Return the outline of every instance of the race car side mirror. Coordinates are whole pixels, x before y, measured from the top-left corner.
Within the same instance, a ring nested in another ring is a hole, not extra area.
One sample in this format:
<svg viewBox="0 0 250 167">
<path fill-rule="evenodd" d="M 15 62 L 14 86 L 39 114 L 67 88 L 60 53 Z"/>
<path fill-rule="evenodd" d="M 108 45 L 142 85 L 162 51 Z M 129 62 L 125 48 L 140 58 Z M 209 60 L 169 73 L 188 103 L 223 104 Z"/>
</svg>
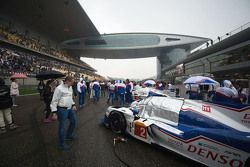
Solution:
<svg viewBox="0 0 250 167">
<path fill-rule="evenodd" d="M 139 115 L 136 114 L 134 117 L 134 120 L 136 120 L 140 119 Z"/>
</svg>

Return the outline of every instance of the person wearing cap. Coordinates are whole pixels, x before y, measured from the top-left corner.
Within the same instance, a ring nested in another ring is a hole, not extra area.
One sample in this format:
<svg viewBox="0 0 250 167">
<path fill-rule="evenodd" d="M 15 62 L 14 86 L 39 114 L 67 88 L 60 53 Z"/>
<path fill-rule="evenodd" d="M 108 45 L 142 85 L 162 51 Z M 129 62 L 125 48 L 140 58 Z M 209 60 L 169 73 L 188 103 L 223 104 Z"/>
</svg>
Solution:
<svg viewBox="0 0 250 167">
<path fill-rule="evenodd" d="M 67 149 L 70 147 L 69 146 L 65 144 L 65 128 L 66 120 L 69 119 L 70 123 L 67 131 L 66 138 L 68 140 L 75 140 L 74 131 L 76 127 L 76 106 L 74 101 L 73 100 L 73 94 L 72 85 L 74 84 L 74 80 L 72 76 L 67 76 L 64 81 L 63 83 L 56 87 L 55 91 L 54 92 L 50 107 L 51 107 L 52 115 L 52 119 L 58 119 L 59 123 L 58 134 L 59 144 L 59 148 L 63 149 Z"/>
</svg>

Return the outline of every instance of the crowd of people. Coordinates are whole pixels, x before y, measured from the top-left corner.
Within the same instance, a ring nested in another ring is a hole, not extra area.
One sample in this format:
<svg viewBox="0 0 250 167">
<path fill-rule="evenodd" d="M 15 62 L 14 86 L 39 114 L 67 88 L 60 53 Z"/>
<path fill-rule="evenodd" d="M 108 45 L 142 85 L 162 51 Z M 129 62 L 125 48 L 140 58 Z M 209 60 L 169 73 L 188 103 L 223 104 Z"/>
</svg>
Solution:
<svg viewBox="0 0 250 167">
<path fill-rule="evenodd" d="M 79 103 L 80 107 L 84 106 L 85 102 L 85 98 L 86 94 L 88 94 L 90 99 L 95 103 L 97 103 L 101 97 L 106 98 L 107 100 L 107 104 L 112 104 L 112 105 L 116 102 L 121 106 L 128 105 L 132 103 L 134 99 L 133 95 L 133 91 L 135 91 L 148 86 L 148 85 L 143 84 L 143 82 L 139 82 L 131 81 L 127 79 L 123 81 L 121 80 L 105 81 L 91 80 L 93 81 L 84 80 L 84 78 L 80 78 L 79 82 L 73 85 L 73 89 L 75 96 L 79 95 Z M 166 84 L 166 82 L 159 81 L 154 86 L 156 89 L 161 90 L 168 89 L 170 84 Z"/>
<path fill-rule="evenodd" d="M 46 59 L 41 57 L 35 56 L 28 53 L 12 50 L 5 48 L 0 47 L 0 73 L 3 75 L 7 75 L 15 73 L 24 73 L 28 75 L 29 76 L 33 76 L 41 71 L 57 70 L 61 71 L 65 73 L 68 73 L 69 67 L 69 65 L 53 60 Z"/>
<path fill-rule="evenodd" d="M 231 81 L 227 80 L 224 80 L 221 84 L 221 86 L 217 85 L 187 85 L 187 89 L 186 93 L 187 93 L 189 99 L 200 100 L 208 101 L 213 102 L 219 102 L 231 104 L 250 104 L 250 96 L 249 89 L 247 88 L 242 88 L 239 83 L 234 83 L 234 86 Z"/>
<path fill-rule="evenodd" d="M 76 77 L 77 73 L 75 72 L 80 71 L 76 68 L 74 68 L 68 64 L 64 63 L 54 60 L 47 59 L 43 57 L 36 56 L 29 53 L 6 48 L 2 47 L 0 47 L 0 75 L 8 76 L 13 74 L 16 73 L 23 73 L 30 77 L 33 77 L 38 73 L 42 71 L 49 71 L 54 70 L 59 71 L 65 74 L 69 74 L 69 71 L 72 76 Z M 88 72 L 88 74 L 85 72 L 80 72 L 79 75 L 84 75 L 89 77 L 90 78 L 101 78 L 101 76 L 92 72 Z"/>
<path fill-rule="evenodd" d="M 38 52 L 39 52 L 51 55 L 55 57 L 65 61 L 74 63 L 81 66 L 86 66 L 87 64 L 76 59 L 71 56 L 66 52 L 56 48 L 51 45 L 49 41 L 45 42 L 44 43 L 41 39 L 40 41 L 40 36 L 36 37 L 31 37 L 31 35 L 29 35 L 29 31 L 24 31 L 24 33 L 21 33 L 16 29 L 11 26 L 7 26 L 3 24 L 1 24 L 0 27 L 0 38 L 2 38 L 8 41 L 25 47 L 26 48 L 34 50 Z"/>
<path fill-rule="evenodd" d="M 76 80 L 72 86 L 74 100 L 78 97 L 78 103 L 80 108 L 84 107 L 86 103 L 86 98 L 88 97 L 93 103 L 97 103 L 98 102 L 100 98 L 106 98 L 108 104 L 113 104 L 117 101 L 118 104 L 122 106 L 132 103 L 133 99 L 132 95 L 132 91 L 143 85 L 140 83 L 132 82 L 128 79 L 125 81 L 118 80 L 114 81 L 99 81 L 95 79 L 91 81 L 88 80 L 82 77 L 78 80 L 78 83 Z M 58 86 L 60 82 L 58 80 L 54 80 L 50 79 L 52 80 L 47 80 L 47 82 L 40 81 L 37 88 L 40 94 L 42 100 L 43 99 L 44 100 L 46 108 L 46 115 L 44 121 L 45 122 L 50 122 L 50 120 L 49 116 L 51 111 L 50 110 L 50 105 L 54 91 L 56 86 Z"/>
</svg>

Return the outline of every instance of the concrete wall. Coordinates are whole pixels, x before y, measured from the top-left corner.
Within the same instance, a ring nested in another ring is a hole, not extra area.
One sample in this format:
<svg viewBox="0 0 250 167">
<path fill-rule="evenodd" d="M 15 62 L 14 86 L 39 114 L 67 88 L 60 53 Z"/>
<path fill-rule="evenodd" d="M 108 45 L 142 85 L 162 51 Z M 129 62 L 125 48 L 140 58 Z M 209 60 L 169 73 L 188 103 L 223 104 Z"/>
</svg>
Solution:
<svg viewBox="0 0 250 167">
<path fill-rule="evenodd" d="M 30 86 L 34 86 L 38 85 L 39 81 L 35 78 L 29 78 L 25 79 L 24 80 L 22 79 L 17 79 L 17 81 L 20 87 L 24 87 L 22 86 L 26 87 Z M 10 79 L 5 77 L 0 76 L 2 78 L 4 78 L 6 85 L 10 85 L 11 83 Z"/>
</svg>

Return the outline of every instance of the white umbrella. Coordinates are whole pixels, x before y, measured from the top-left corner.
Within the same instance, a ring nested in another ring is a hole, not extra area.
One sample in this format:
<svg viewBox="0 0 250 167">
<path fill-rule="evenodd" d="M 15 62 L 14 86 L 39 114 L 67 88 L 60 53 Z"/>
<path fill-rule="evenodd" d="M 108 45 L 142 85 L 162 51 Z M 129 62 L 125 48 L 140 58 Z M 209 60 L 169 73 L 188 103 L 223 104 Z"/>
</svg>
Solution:
<svg viewBox="0 0 250 167">
<path fill-rule="evenodd" d="M 202 76 L 194 76 L 192 77 L 191 77 L 184 81 L 184 84 L 193 84 L 204 85 L 208 85 L 219 84 L 219 83 L 211 78 Z"/>
<path fill-rule="evenodd" d="M 148 80 L 144 82 L 144 85 L 148 86 L 152 86 L 156 84 L 157 83 L 153 80 Z"/>
</svg>

